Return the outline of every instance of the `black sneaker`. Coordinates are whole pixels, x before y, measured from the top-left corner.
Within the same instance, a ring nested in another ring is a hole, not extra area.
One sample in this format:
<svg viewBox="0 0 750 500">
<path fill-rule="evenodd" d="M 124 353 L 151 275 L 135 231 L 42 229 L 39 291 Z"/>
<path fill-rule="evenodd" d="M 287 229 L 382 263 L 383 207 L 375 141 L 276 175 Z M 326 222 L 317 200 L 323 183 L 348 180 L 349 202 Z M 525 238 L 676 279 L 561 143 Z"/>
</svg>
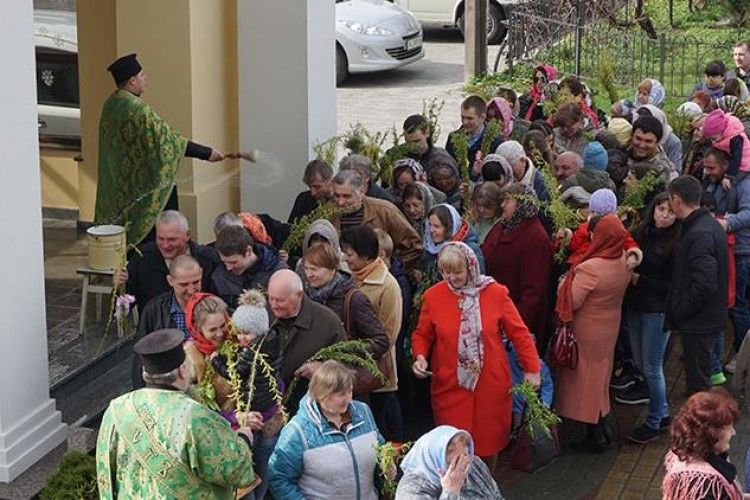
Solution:
<svg viewBox="0 0 750 500">
<path fill-rule="evenodd" d="M 619 390 L 623 390 L 628 388 L 632 386 L 637 382 L 633 374 L 633 370 L 626 367 L 622 368 L 619 374 L 613 374 L 611 378 L 610 385 L 611 388 Z"/>
<path fill-rule="evenodd" d="M 647 383 L 639 382 L 615 397 L 615 401 L 620 404 L 631 405 L 646 404 L 650 401 Z"/>
<path fill-rule="evenodd" d="M 646 444 L 657 439 L 661 431 L 650 427 L 645 424 L 643 424 L 632 431 L 627 437 L 629 441 L 639 444 Z"/>
</svg>

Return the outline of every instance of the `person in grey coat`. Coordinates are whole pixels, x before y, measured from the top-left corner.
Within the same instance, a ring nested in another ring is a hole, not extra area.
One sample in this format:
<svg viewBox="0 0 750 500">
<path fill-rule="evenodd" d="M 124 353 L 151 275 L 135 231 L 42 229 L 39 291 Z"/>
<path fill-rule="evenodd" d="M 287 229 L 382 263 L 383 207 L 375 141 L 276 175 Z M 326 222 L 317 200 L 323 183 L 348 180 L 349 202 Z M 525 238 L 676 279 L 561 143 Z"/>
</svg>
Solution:
<svg viewBox="0 0 750 500">
<path fill-rule="evenodd" d="M 503 496 L 485 463 L 478 457 L 474 455 L 473 442 L 468 432 L 448 425 L 442 425 L 425 434 L 417 440 L 402 461 L 400 466 L 404 473 L 396 490 L 395 500 L 469 500 L 473 499 L 492 500 L 503 500 Z"/>
</svg>

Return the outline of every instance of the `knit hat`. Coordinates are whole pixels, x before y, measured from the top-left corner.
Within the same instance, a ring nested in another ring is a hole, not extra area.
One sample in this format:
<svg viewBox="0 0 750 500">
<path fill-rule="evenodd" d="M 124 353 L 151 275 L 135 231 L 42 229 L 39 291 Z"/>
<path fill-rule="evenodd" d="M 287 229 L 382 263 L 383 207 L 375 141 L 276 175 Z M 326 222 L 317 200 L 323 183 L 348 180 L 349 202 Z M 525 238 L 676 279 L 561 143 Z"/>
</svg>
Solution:
<svg viewBox="0 0 750 500">
<path fill-rule="evenodd" d="M 606 170 L 608 163 L 608 154 L 600 142 L 594 141 L 587 144 L 583 151 L 583 160 L 584 168 L 589 168 L 603 171 Z"/>
<path fill-rule="evenodd" d="M 595 190 L 592 194 L 589 201 L 589 211 L 598 215 L 604 215 L 614 213 L 617 208 L 617 200 L 613 191 L 606 188 Z"/>
<path fill-rule="evenodd" d="M 728 116 L 722 109 L 716 109 L 707 115 L 701 129 L 705 136 L 714 136 L 723 133 L 727 126 L 728 122 Z"/>
<path fill-rule="evenodd" d="M 618 117 L 616 118 L 612 118 L 609 123 L 607 129 L 617 140 L 621 147 L 627 147 L 631 140 L 632 136 L 632 125 L 627 119 Z"/>
<path fill-rule="evenodd" d="M 256 337 L 265 334 L 269 329 L 269 322 L 268 313 L 266 307 L 266 300 L 262 292 L 257 289 L 243 291 L 238 300 L 238 306 L 231 318 L 232 323 L 239 333 L 252 335 Z"/>
</svg>

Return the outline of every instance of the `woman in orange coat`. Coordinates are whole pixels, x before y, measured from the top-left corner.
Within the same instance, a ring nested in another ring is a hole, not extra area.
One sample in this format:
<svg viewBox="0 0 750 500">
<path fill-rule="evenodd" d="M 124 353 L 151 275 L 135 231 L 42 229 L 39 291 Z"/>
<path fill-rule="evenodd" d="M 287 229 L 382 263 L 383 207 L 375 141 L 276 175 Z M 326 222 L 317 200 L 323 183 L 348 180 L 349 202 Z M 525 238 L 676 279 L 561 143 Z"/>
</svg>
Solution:
<svg viewBox="0 0 750 500">
<path fill-rule="evenodd" d="M 417 327 L 412 334 L 413 372 L 420 379 L 432 375 L 431 398 L 436 425 L 451 425 L 468 431 L 474 440 L 475 454 L 486 460 L 492 468 L 496 454 L 508 445 L 510 438 L 512 398 L 508 391 L 511 387 L 511 371 L 502 338 L 504 333 L 509 337 L 518 353 L 526 377 L 535 387 L 539 386 L 540 363 L 533 339 L 510 298 L 507 288 L 495 282 L 492 278 L 480 274 L 476 255 L 465 243 L 449 242 L 440 251 L 437 263 L 444 280 L 425 291 Z"/>
<path fill-rule="evenodd" d="M 571 269 L 558 289 L 558 298 L 555 310 L 561 322 L 572 323 L 578 346 L 578 364 L 576 369 L 560 368 L 557 373 L 555 392 L 556 399 L 555 406 L 560 416 L 587 424 L 587 434 L 582 447 L 601 452 L 611 443 L 613 435 L 605 427 L 604 418 L 610 413 L 609 381 L 613 366 L 615 345 L 620 327 L 622 299 L 630 281 L 631 273 L 627 266 L 623 246 L 629 234 L 615 214 L 610 214 L 598 219 L 592 219 L 589 226 L 592 230 L 592 244 L 583 256 L 581 262 Z"/>
</svg>

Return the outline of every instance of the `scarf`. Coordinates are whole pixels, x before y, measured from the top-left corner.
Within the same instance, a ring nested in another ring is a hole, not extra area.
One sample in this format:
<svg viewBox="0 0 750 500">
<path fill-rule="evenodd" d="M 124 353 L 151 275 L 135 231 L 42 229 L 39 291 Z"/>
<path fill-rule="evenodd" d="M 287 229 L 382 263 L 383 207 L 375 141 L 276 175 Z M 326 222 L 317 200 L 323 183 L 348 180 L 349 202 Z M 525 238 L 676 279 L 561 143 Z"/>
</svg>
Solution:
<svg viewBox="0 0 750 500">
<path fill-rule="evenodd" d="M 668 124 L 666 115 L 662 110 L 655 106 L 650 104 L 642 106 L 649 110 L 652 116 L 658 120 L 662 124 L 663 130 L 663 134 L 661 139 L 658 144 L 662 145 L 665 144 L 670 135 L 673 133 L 672 127 Z"/>
<path fill-rule="evenodd" d="M 438 189 L 434 181 L 434 172 L 443 168 L 447 168 L 451 174 L 455 179 L 455 184 L 453 189 L 449 192 L 442 191 L 449 197 L 460 189 L 461 181 L 461 175 L 455 159 L 445 151 L 439 151 L 434 154 L 429 163 L 428 168 L 428 180 L 430 185 Z"/>
<path fill-rule="evenodd" d="M 652 105 L 660 108 L 663 104 L 665 96 L 665 89 L 659 81 L 652 79 L 648 79 L 651 85 L 651 90 L 649 96 L 647 105 Z M 636 109 L 645 105 L 639 104 L 638 99 L 639 95 L 637 90 L 634 101 Z"/>
<path fill-rule="evenodd" d="M 424 226 L 424 222 L 426 218 L 426 214 L 436 205 L 435 197 L 430 187 L 426 184 L 422 182 L 416 182 L 415 184 L 420 192 L 424 208 L 424 211 L 422 217 L 418 219 L 412 219 L 407 216 L 407 218 L 412 227 L 419 233 L 420 237 L 423 237 Z"/>
<path fill-rule="evenodd" d="M 500 164 L 503 170 L 504 177 L 507 183 L 513 182 L 514 178 L 511 165 L 504 156 L 496 153 L 492 153 L 487 155 L 482 158 L 482 167 L 486 164 L 491 162 L 495 162 Z"/>
<path fill-rule="evenodd" d="M 189 299 L 186 305 L 185 312 L 186 323 L 187 329 L 198 350 L 204 355 L 208 355 L 214 352 L 216 348 L 209 340 L 204 337 L 195 324 L 194 319 L 194 308 L 200 301 L 207 297 L 213 296 L 213 294 L 200 292 L 197 292 Z"/>
<path fill-rule="evenodd" d="M 306 295 L 315 302 L 325 305 L 338 285 L 346 281 L 349 278 L 343 273 L 337 271 L 329 282 L 318 288 L 312 287 L 305 279 L 304 290 Z"/>
<path fill-rule="evenodd" d="M 610 214 L 603 217 L 595 227 L 590 248 L 586 252 L 580 259 L 579 264 L 593 258 L 618 259 L 623 255 L 623 246 L 629 234 L 616 214 Z M 560 320 L 564 323 L 569 323 L 573 321 L 572 292 L 576 266 L 572 267 L 566 276 L 558 292 L 558 297 L 555 310 Z"/>
<path fill-rule="evenodd" d="M 319 219 L 312 222 L 309 226 L 304 236 L 302 244 L 302 249 L 304 250 L 308 249 L 310 245 L 309 241 L 312 236 L 316 234 L 322 236 L 333 248 L 338 259 L 341 253 L 339 239 L 338 235 L 335 228 L 331 222 L 325 219 Z"/>
<path fill-rule="evenodd" d="M 272 245 L 272 240 L 267 231 L 260 218 L 254 214 L 248 212 L 244 212 L 238 214 L 243 226 L 250 234 L 255 241 L 268 245 Z"/>
<path fill-rule="evenodd" d="M 495 281 L 492 277 L 481 275 L 477 257 L 472 249 L 463 242 L 448 242 L 441 251 L 451 247 L 457 248 L 465 255 L 468 274 L 468 281 L 461 289 L 455 289 L 447 279 L 445 282 L 452 292 L 459 296 L 458 305 L 461 311 L 460 325 L 458 339 L 457 372 L 458 385 L 467 389 L 473 391 L 478 381 L 483 365 L 483 347 L 481 314 L 479 298 L 480 292 Z"/>
<path fill-rule="evenodd" d="M 513 113 L 508 102 L 504 99 L 500 97 L 494 97 L 488 104 L 488 109 L 493 108 L 497 111 L 502 128 L 501 133 L 503 140 L 508 140 L 513 130 Z"/>
<path fill-rule="evenodd" d="M 539 210 L 537 205 L 533 200 L 537 198 L 535 193 L 531 187 L 524 185 L 524 193 L 519 196 L 515 196 L 517 207 L 513 214 L 508 218 L 501 217 L 497 220 L 497 224 L 500 224 L 506 234 L 516 228 L 523 221 L 537 216 Z"/>
<path fill-rule="evenodd" d="M 427 182 L 427 175 L 422 165 L 416 160 L 409 158 L 403 158 L 395 161 L 393 168 L 393 179 L 397 178 L 400 170 L 408 168 L 411 172 L 416 182 Z"/>
<path fill-rule="evenodd" d="M 458 434 L 463 433 L 469 436 L 468 446 L 470 455 L 474 454 L 474 444 L 468 432 L 449 425 L 440 425 L 420 437 L 412 446 L 400 465 L 404 473 L 414 472 L 422 476 L 435 486 L 439 486 L 441 477 L 439 473 L 447 471 L 449 465 L 446 458 L 448 445 L 452 438 Z"/>
<path fill-rule="evenodd" d="M 366 265 L 358 271 L 352 271 L 352 278 L 358 286 L 380 265 L 385 265 L 382 260 L 378 257 L 370 263 Z"/>
<path fill-rule="evenodd" d="M 432 255 L 437 255 L 444 245 L 451 241 L 462 241 L 466 234 L 463 234 L 463 237 L 457 237 L 459 232 L 461 232 L 462 226 L 464 221 L 456 209 L 456 208 L 449 204 L 444 203 L 435 206 L 443 206 L 447 208 L 451 214 L 452 226 L 448 235 L 444 241 L 437 243 L 433 241 L 429 231 L 429 222 L 426 217 L 424 221 L 423 238 L 423 249 Z M 466 227 L 464 233 L 468 233 L 468 227 Z"/>
</svg>

